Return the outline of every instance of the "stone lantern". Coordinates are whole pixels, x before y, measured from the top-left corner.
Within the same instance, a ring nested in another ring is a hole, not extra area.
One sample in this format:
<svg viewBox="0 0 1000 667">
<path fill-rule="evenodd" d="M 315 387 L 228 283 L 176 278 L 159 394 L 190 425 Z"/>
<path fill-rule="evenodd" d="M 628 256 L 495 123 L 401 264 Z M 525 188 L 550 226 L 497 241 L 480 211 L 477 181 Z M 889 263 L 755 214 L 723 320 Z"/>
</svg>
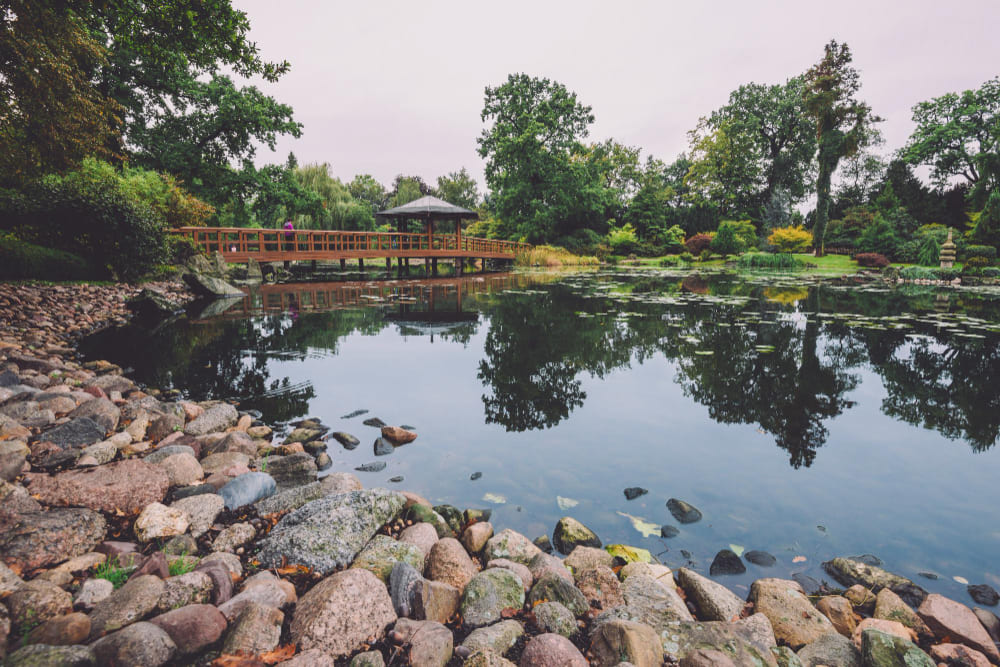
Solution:
<svg viewBox="0 0 1000 667">
<path fill-rule="evenodd" d="M 952 231 L 949 227 L 947 240 L 942 244 L 940 254 L 940 268 L 953 268 L 956 257 L 956 245 L 952 240 Z"/>
</svg>

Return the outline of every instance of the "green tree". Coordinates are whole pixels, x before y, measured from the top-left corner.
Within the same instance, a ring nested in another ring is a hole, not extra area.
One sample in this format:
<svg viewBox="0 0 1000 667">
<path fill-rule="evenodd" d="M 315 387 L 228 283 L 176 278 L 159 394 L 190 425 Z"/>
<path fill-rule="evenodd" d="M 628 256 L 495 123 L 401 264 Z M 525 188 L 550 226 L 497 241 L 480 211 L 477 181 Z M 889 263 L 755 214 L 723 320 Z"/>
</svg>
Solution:
<svg viewBox="0 0 1000 667">
<path fill-rule="evenodd" d="M 782 190 L 793 204 L 802 201 L 812 189 L 812 157 L 816 149 L 815 128 L 805 113 L 803 98 L 803 78 L 797 77 L 776 85 L 746 84 L 731 93 L 728 103 L 700 121 L 698 126 L 691 134 L 692 164 L 686 180 L 693 189 L 722 204 L 724 212 L 759 219 L 777 191 Z"/>
<path fill-rule="evenodd" d="M 832 41 L 825 46 L 825 56 L 805 74 L 803 98 L 806 114 L 814 120 L 818 147 L 817 198 L 816 215 L 813 231 L 816 256 L 824 256 L 824 241 L 831 200 L 831 179 L 841 159 L 855 154 L 873 140 L 872 125 L 882 119 L 872 115 L 870 106 L 854 98 L 860 88 L 860 73 L 851 66 L 852 58 L 849 46 Z"/>
<path fill-rule="evenodd" d="M 539 242 L 570 238 L 582 231 L 603 232 L 606 228 L 609 199 L 595 164 L 587 159 L 587 151 L 581 143 L 594 119 L 590 107 L 580 103 L 575 94 L 559 83 L 522 74 L 513 74 L 500 86 L 486 88 L 482 120 L 490 124 L 479 137 L 479 154 L 486 159 L 486 181 L 492 192 L 492 205 L 508 229 L 508 235 Z"/>
<path fill-rule="evenodd" d="M 285 165 L 266 165 L 257 172 L 256 179 L 259 186 L 252 208 L 257 217 L 257 221 L 264 227 L 276 227 L 283 220 L 289 217 L 295 218 L 302 215 L 309 216 L 309 221 L 321 217 L 322 203 L 320 195 L 313 190 L 303 185 L 296 176 L 298 166 L 294 154 L 290 154 Z"/>
<path fill-rule="evenodd" d="M 443 200 L 466 209 L 473 209 L 480 204 L 480 197 L 477 184 L 465 167 L 457 172 L 453 172 L 437 178 L 437 196 Z"/>
<path fill-rule="evenodd" d="M 712 252 L 722 255 L 724 259 L 727 255 L 734 254 L 738 254 L 747 248 L 744 241 L 737 233 L 737 225 L 732 221 L 723 221 L 720 224 L 717 232 L 711 241 L 709 246 Z"/>
<path fill-rule="evenodd" d="M 987 162 L 1000 152 L 1000 77 L 995 77 L 976 89 L 946 94 L 913 106 L 913 120 L 917 126 L 901 153 L 904 160 L 913 165 L 921 164 L 931 166 L 933 180 L 942 187 L 954 178 L 962 178 L 974 187 L 984 176 L 992 181 L 988 188 L 1000 187 L 1000 174 L 990 169 Z"/>
<path fill-rule="evenodd" d="M 375 225 L 375 218 L 370 203 L 353 198 L 349 187 L 330 174 L 330 164 L 324 163 L 308 165 L 294 169 L 294 177 L 301 186 L 315 193 L 319 198 L 319 206 L 300 218 L 301 226 L 307 228 L 353 230 L 373 230 Z"/>
<path fill-rule="evenodd" d="M 17 185 L 44 173 L 64 171 L 79 166 L 83 158 L 92 155 L 104 158 L 120 157 L 121 107 L 91 84 L 90 73 L 106 63 L 107 52 L 88 32 L 86 26 L 67 3 L 47 3 L 24 0 L 6 0 L 0 4 L 0 185 Z"/>
<path fill-rule="evenodd" d="M 350 193 L 353 198 L 368 205 L 371 210 L 372 215 L 388 207 L 388 193 L 385 187 L 372 176 L 368 174 L 361 174 L 356 176 L 347 186 Z"/>
<path fill-rule="evenodd" d="M 615 217 L 620 220 L 632 200 L 639 190 L 643 181 L 643 171 L 639 158 L 640 148 L 622 145 L 611 138 L 604 142 L 594 144 L 589 147 L 588 159 L 601 176 L 604 187 L 608 190 L 616 205 Z"/>
</svg>

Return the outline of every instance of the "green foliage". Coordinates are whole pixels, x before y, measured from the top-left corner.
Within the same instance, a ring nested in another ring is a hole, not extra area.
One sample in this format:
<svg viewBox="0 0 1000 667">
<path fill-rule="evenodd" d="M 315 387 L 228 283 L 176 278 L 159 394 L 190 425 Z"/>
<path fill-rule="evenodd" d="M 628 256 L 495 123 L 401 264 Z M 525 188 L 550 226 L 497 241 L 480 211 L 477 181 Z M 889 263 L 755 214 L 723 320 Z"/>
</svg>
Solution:
<svg viewBox="0 0 1000 667">
<path fill-rule="evenodd" d="M 685 232 L 679 225 L 673 225 L 656 236 L 656 240 L 664 247 L 664 251 L 668 253 L 678 253 L 684 251 Z"/>
<path fill-rule="evenodd" d="M 695 260 L 695 256 L 690 252 L 686 251 L 677 256 L 682 262 L 689 263 L 693 262 Z"/>
<path fill-rule="evenodd" d="M 892 224 L 880 215 L 876 215 L 873 223 L 864 229 L 857 240 L 856 248 L 865 253 L 874 253 L 892 256 L 897 254 L 901 241 Z"/>
<path fill-rule="evenodd" d="M 950 282 L 961 275 L 961 271 L 956 268 L 940 268 L 935 270 L 935 272 L 939 280 Z"/>
<path fill-rule="evenodd" d="M 171 577 L 186 574 L 194 570 L 198 563 L 198 558 L 187 556 L 184 552 L 179 557 L 174 559 L 168 563 L 168 571 Z"/>
<path fill-rule="evenodd" d="M 43 247 L 22 241 L 12 233 L 0 231 L 0 280 L 83 280 L 94 277 L 95 272 L 83 258 L 67 252 Z"/>
<path fill-rule="evenodd" d="M 917 263 L 923 266 L 935 266 L 939 264 L 940 258 L 940 246 L 936 239 L 931 235 L 927 235 L 920 243 L 917 255 Z"/>
<path fill-rule="evenodd" d="M 370 209 L 373 220 L 376 213 L 388 207 L 388 191 L 374 177 L 368 174 L 362 174 L 356 176 L 347 186 L 350 193 L 354 199 L 367 205 Z"/>
<path fill-rule="evenodd" d="M 778 253 L 746 253 L 740 256 L 738 260 L 738 266 L 741 268 L 752 268 L 789 270 L 805 268 L 805 263 L 786 252 L 780 252 Z"/>
<path fill-rule="evenodd" d="M 666 268 L 678 266 L 681 262 L 680 256 L 676 255 L 671 255 L 660 258 L 658 262 L 658 266 Z"/>
<path fill-rule="evenodd" d="M 161 217 L 147 203 L 128 193 L 120 179 L 104 176 L 94 180 L 79 172 L 73 172 L 64 177 L 50 176 L 33 185 L 25 192 L 24 208 L 9 218 L 8 223 L 22 239 L 35 244 L 59 249 L 79 255 L 100 271 L 105 271 L 124 281 L 136 280 L 164 259 L 166 248 L 166 241 Z"/>
<path fill-rule="evenodd" d="M 727 213 L 759 218 L 780 189 L 789 205 L 803 200 L 810 190 L 812 171 L 811 162 L 816 150 L 816 129 L 805 113 L 803 98 L 804 80 L 796 76 L 784 84 L 772 85 L 746 84 L 731 93 L 727 104 L 700 121 L 698 127 L 690 133 L 691 163 L 685 182 L 698 195 L 716 203 Z"/>
<path fill-rule="evenodd" d="M 985 189 L 996 188 L 1000 183 L 994 179 L 1000 174 L 993 173 L 987 161 L 1000 152 L 1000 77 L 993 77 L 978 89 L 966 90 L 961 93 L 949 93 L 913 106 L 913 121 L 917 125 L 902 153 L 904 160 L 913 165 L 922 164 L 932 166 L 932 176 L 942 188 L 954 177 L 962 178 L 976 186 L 984 177 L 992 183 Z"/>
<path fill-rule="evenodd" d="M 450 173 L 444 176 L 439 176 L 437 180 L 437 196 L 445 201 L 460 207 L 472 210 L 480 203 L 480 195 L 478 191 L 478 184 L 464 166 L 460 171 Z"/>
<path fill-rule="evenodd" d="M 985 207 L 975 218 L 975 225 L 970 239 L 980 245 L 1000 246 L 1000 188 L 990 195 Z"/>
<path fill-rule="evenodd" d="M 62 171 L 78 166 L 83 158 L 92 154 L 112 159 L 119 154 L 122 109 L 115 101 L 91 84 L 91 74 L 106 63 L 107 51 L 66 3 L 38 2 L 27 0 L 7 0 L 0 10 L 0 185 L 21 185 L 47 172 Z"/>
<path fill-rule="evenodd" d="M 738 233 L 740 223 L 732 221 L 723 221 L 709 244 L 709 248 L 715 253 L 725 256 L 742 252 L 746 249 L 747 245 L 743 239 Z"/>
<path fill-rule="evenodd" d="M 816 219 L 813 227 L 814 241 L 817 257 L 824 254 L 825 234 L 829 216 L 831 180 L 840 160 L 853 155 L 873 140 L 873 124 L 882 119 L 872 116 L 870 106 L 853 98 L 860 88 L 860 74 L 850 64 L 853 59 L 848 45 L 831 41 L 825 48 L 825 54 L 821 61 L 806 73 L 803 97 L 806 114 L 814 120 L 818 142 L 818 162 Z"/>
<path fill-rule="evenodd" d="M 979 269 L 991 266 L 992 262 L 988 258 L 980 256 L 973 256 L 966 259 L 963 265 L 963 269 Z"/>
<path fill-rule="evenodd" d="M 884 268 L 890 265 L 888 258 L 881 254 L 875 253 L 859 253 L 854 258 L 859 266 L 869 268 Z"/>
<path fill-rule="evenodd" d="M 700 233 L 694 235 L 685 241 L 685 247 L 692 255 L 696 256 L 700 255 L 708 248 L 712 241 L 714 234 L 706 233 Z"/>
<path fill-rule="evenodd" d="M 900 270 L 900 277 L 906 280 L 938 280 L 938 274 L 934 271 L 930 269 L 918 266 L 907 266 Z"/>
<path fill-rule="evenodd" d="M 118 558 L 110 558 L 96 566 L 94 570 L 94 577 L 110 581 L 117 590 L 127 581 L 130 574 L 134 568 L 127 568 L 120 566 Z"/>
<path fill-rule="evenodd" d="M 607 241 L 611 248 L 613 253 L 619 255 L 630 254 L 635 252 L 638 239 L 634 228 L 630 223 L 626 223 L 622 228 L 612 228 L 607 235 Z"/>
<path fill-rule="evenodd" d="M 575 94 L 559 83 L 522 74 L 512 74 L 500 87 L 486 87 L 482 120 L 490 124 L 478 138 L 479 154 L 486 160 L 485 177 L 493 194 L 492 205 L 498 217 L 504 222 L 508 238 L 525 238 L 531 242 L 564 238 L 583 228 L 604 233 L 612 196 L 601 181 L 601 165 L 585 158 L 588 154 L 581 142 L 594 119 L 590 107 L 580 104 Z"/>
<path fill-rule="evenodd" d="M 744 249 L 754 247 L 757 245 L 758 238 L 757 233 L 757 228 L 751 220 L 724 220 L 720 222 L 720 230 L 723 225 L 729 226 L 739 241 L 744 245 Z"/>
<path fill-rule="evenodd" d="M 298 187 L 286 191 L 289 200 L 281 205 L 285 215 L 295 215 L 295 225 L 301 229 L 333 229 L 371 231 L 375 228 L 375 209 L 370 202 L 355 198 L 350 188 L 330 174 L 330 164 L 324 163 L 293 167 L 293 177 Z M 375 186 L 382 187 L 372 179 Z M 275 222 L 283 218 L 279 215 Z"/>
<path fill-rule="evenodd" d="M 802 253 L 807 251 L 811 245 L 812 241 L 812 234 L 805 230 L 802 225 L 778 228 L 775 228 L 768 237 L 768 243 L 777 248 L 780 253 Z"/>
<path fill-rule="evenodd" d="M 964 256 L 967 258 L 981 257 L 993 262 L 997 257 L 997 249 L 995 246 L 975 245 L 967 245 L 964 251 Z"/>
</svg>

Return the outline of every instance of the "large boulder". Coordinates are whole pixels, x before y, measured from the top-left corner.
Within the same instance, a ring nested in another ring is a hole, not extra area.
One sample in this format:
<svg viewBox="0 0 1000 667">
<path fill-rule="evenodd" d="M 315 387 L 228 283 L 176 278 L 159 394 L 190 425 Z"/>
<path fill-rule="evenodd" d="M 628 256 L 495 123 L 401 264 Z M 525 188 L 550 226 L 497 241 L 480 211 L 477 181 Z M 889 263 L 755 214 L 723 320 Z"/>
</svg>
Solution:
<svg viewBox="0 0 1000 667">
<path fill-rule="evenodd" d="M 382 638 L 385 634 L 386 626 L 394 622 L 396 618 L 390 597 L 383 583 L 372 573 L 363 569 L 350 569 L 331 575 L 317 584 L 298 601 L 290 629 L 292 639 L 303 650 L 318 648 L 337 659 L 354 653 L 369 637 Z"/>
<path fill-rule="evenodd" d="M 154 575 L 140 575 L 131 579 L 107 598 L 96 605 L 91 615 L 91 639 L 95 639 L 144 619 L 155 611 L 165 586 L 163 580 Z"/>
<path fill-rule="evenodd" d="M 28 481 L 28 490 L 48 506 L 78 506 L 111 513 L 137 514 L 148 504 L 162 501 L 170 485 L 170 477 L 164 468 L 137 459 L 128 459 L 84 470 L 71 470 L 53 475 L 32 475 Z"/>
<path fill-rule="evenodd" d="M 926 597 L 917 612 L 933 633 L 939 638 L 950 637 L 951 641 L 964 644 L 984 653 L 994 664 L 1000 664 L 1000 652 L 973 611 L 964 605 L 935 593 Z"/>
<path fill-rule="evenodd" d="M 100 665 L 140 665 L 144 667 L 158 667 L 171 661 L 177 650 L 176 645 L 167 633 L 158 626 L 143 621 L 129 626 L 95 642 L 91 647 Z"/>
<path fill-rule="evenodd" d="M 484 550 L 484 557 L 486 561 L 498 559 L 507 559 L 527 566 L 537 554 L 542 553 L 541 549 L 525 536 L 510 529 L 505 529 L 493 537 L 488 541 Z"/>
<path fill-rule="evenodd" d="M 430 579 L 448 584 L 462 591 L 477 572 L 477 568 L 460 542 L 453 538 L 445 538 L 436 542 L 431 548 L 427 558 L 426 567 L 426 576 Z"/>
<path fill-rule="evenodd" d="M 804 667 L 821 667 L 825 666 L 850 667 L 861 667 L 860 653 L 853 641 L 839 634 L 831 633 L 822 636 L 814 642 L 807 645 L 798 651 L 797 656 Z"/>
<path fill-rule="evenodd" d="M 99 513 L 86 509 L 53 509 L 46 512 L 29 512 L 21 514 L 11 514 L 0 510 L 0 559 L 17 572 L 23 572 L 60 563 L 68 559 L 91 551 L 104 539 L 106 523 Z"/>
<path fill-rule="evenodd" d="M 909 605 L 914 607 L 919 606 L 927 594 L 925 590 L 910 580 L 891 573 L 877 566 L 856 559 L 839 557 L 823 563 L 823 568 L 836 580 L 844 586 L 851 586 L 859 584 L 873 593 L 877 593 L 884 588 L 888 588 L 894 592 Z"/>
<path fill-rule="evenodd" d="M 451 630 L 442 624 L 434 621 L 416 621 L 406 618 L 401 618 L 395 623 L 394 630 L 409 647 L 409 664 L 413 667 L 445 667 L 452 658 L 454 639 Z"/>
<path fill-rule="evenodd" d="M 383 525 L 395 518 L 403 508 L 406 499 L 400 494 L 377 488 L 321 498 L 306 504 L 282 518 L 260 544 L 259 560 L 266 566 L 278 566 L 285 562 L 305 565 L 322 574 L 348 565 Z"/>
<path fill-rule="evenodd" d="M 787 645 L 795 650 L 818 639 L 825 634 L 837 632 L 830 620 L 816 609 L 802 592 L 800 587 L 795 581 L 768 578 L 755 581 L 752 585 L 749 600 L 754 603 L 756 611 L 765 615 L 770 621 L 778 641 Z"/>
<path fill-rule="evenodd" d="M 553 533 L 553 543 L 556 549 L 565 554 L 569 554 L 578 546 L 599 548 L 603 545 L 596 533 L 574 518 L 566 516 L 559 519 Z"/>
<path fill-rule="evenodd" d="M 536 580 L 530 592 L 528 599 L 533 605 L 543 601 L 550 601 L 559 602 L 576 615 L 580 616 L 588 611 L 590 606 L 586 597 L 572 582 L 554 573 L 546 573 Z M 503 570 L 487 570 L 487 572 L 495 571 L 506 572 Z"/>
<path fill-rule="evenodd" d="M 590 635 L 590 648 L 593 655 L 590 664 L 599 667 L 613 667 L 620 662 L 627 662 L 637 667 L 660 667 L 663 662 L 663 648 L 658 634 L 649 626 L 639 623 L 618 620 L 598 625 Z"/>
<path fill-rule="evenodd" d="M 234 509 L 255 503 L 275 493 L 277 486 L 275 481 L 267 472 L 247 472 L 236 477 L 227 483 L 218 491 L 227 509 Z"/>
<path fill-rule="evenodd" d="M 178 608 L 152 618 L 149 622 L 163 629 L 171 638 L 182 655 L 192 655 L 211 645 L 220 639 L 227 626 L 226 618 L 215 606 L 207 604 L 195 604 Z"/>
<path fill-rule="evenodd" d="M 503 655 L 514 646 L 519 638 L 524 635 L 524 630 L 521 624 L 515 620 L 505 620 L 495 624 L 473 630 L 461 644 L 472 652 L 484 650 L 492 651 L 498 655 Z"/>
<path fill-rule="evenodd" d="M 235 407 L 227 403 L 220 403 L 206 409 L 200 416 L 187 423 L 184 430 L 187 435 L 200 436 L 210 433 L 222 431 L 236 424 L 239 416 Z"/>
<path fill-rule="evenodd" d="M 885 633 L 875 629 L 868 629 L 862 633 L 862 664 L 866 667 L 935 667 L 933 660 L 917 646 L 908 640 Z"/>
<path fill-rule="evenodd" d="M 557 634 L 547 633 L 535 637 L 526 644 L 521 656 L 519 667 L 587 667 L 588 663 L 580 652 L 569 639 Z"/>
<path fill-rule="evenodd" d="M 68 417 L 71 419 L 78 418 L 89 418 L 106 431 L 114 431 L 118 424 L 121 416 L 121 411 L 113 402 L 106 398 L 101 397 L 86 401 L 69 413 Z"/>
<path fill-rule="evenodd" d="M 183 273 L 183 279 L 188 286 L 196 295 L 204 297 L 243 297 L 245 293 L 220 278 L 215 277 L 202 273 L 191 271 Z"/>
<path fill-rule="evenodd" d="M 424 557 L 422 552 L 415 546 L 398 541 L 386 535 L 376 535 L 356 557 L 352 565 L 353 568 L 363 568 L 371 571 L 383 581 L 387 583 L 394 566 L 400 562 L 409 564 L 419 571 L 424 569 Z"/>
<path fill-rule="evenodd" d="M 625 605 L 602 612 L 598 618 L 599 622 L 615 620 L 628 620 L 648 625 L 662 635 L 681 623 L 694 621 L 684 602 L 672 586 L 668 587 L 649 575 L 633 574 L 625 580 L 622 589 Z"/>
</svg>

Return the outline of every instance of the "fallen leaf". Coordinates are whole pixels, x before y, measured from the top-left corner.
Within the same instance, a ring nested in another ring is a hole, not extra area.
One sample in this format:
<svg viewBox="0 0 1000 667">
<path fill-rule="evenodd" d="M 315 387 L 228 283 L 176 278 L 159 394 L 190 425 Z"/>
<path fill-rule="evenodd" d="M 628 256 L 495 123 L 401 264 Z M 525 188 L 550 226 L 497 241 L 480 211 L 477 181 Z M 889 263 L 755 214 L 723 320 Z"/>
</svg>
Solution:
<svg viewBox="0 0 1000 667">
<path fill-rule="evenodd" d="M 580 503 L 575 499 L 559 496 L 557 496 L 557 503 L 558 507 L 562 510 L 567 510 L 576 506 Z"/>
<path fill-rule="evenodd" d="M 657 536 L 661 533 L 661 527 L 657 524 L 655 524 L 639 517 L 618 511 L 617 514 L 618 514 L 629 519 L 635 529 L 641 533 L 644 537 Z"/>
<path fill-rule="evenodd" d="M 734 544 L 730 544 L 729 546 L 732 551 L 740 558 L 743 554 L 746 549 L 742 546 Z"/>
<path fill-rule="evenodd" d="M 486 493 L 483 497 L 483 501 L 490 502 L 496 504 L 504 504 L 508 501 L 504 496 L 498 494 L 490 493 Z"/>
<path fill-rule="evenodd" d="M 793 558 L 792 561 L 794 563 L 798 563 L 807 561 L 807 557 L 799 555 Z"/>
<path fill-rule="evenodd" d="M 294 644 L 287 644 L 274 650 L 261 655 L 261 660 L 267 665 L 274 665 L 289 660 L 295 655 L 296 649 Z"/>
<path fill-rule="evenodd" d="M 968 580 L 963 577 L 959 576 L 955 575 L 957 576 L 953 576 L 953 580 L 963 585 L 968 585 Z"/>
</svg>

